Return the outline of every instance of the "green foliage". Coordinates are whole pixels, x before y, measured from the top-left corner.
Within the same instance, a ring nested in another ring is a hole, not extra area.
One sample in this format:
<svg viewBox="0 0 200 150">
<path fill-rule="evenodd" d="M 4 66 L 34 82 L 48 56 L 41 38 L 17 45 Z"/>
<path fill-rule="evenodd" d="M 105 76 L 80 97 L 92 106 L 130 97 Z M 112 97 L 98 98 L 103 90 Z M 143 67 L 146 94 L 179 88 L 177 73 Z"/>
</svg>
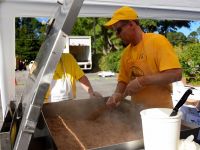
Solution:
<svg viewBox="0 0 200 150">
<path fill-rule="evenodd" d="M 190 23 L 190 21 L 186 21 L 170 20 L 159 20 L 145 19 L 141 19 L 140 21 L 140 25 L 141 25 L 143 30 L 146 32 L 157 32 L 161 34 L 165 35 L 169 32 L 175 32 L 178 28 L 185 27 L 189 28 L 190 26 L 191 21 Z"/>
<path fill-rule="evenodd" d="M 119 72 L 120 59 L 122 51 L 116 51 L 118 52 L 113 52 L 107 55 L 102 57 L 100 60 L 99 67 L 100 65 L 101 70 L 107 71 L 111 70 L 109 71 L 118 72 Z"/>
<path fill-rule="evenodd" d="M 172 45 L 177 46 L 183 46 L 187 44 L 187 39 L 185 35 L 183 33 L 179 32 L 171 32 L 167 33 L 167 38 L 170 42 Z"/>
<path fill-rule="evenodd" d="M 141 19 L 140 22 L 140 24 L 144 32 L 153 32 L 157 30 L 158 22 L 157 20 L 147 19 Z"/>
<path fill-rule="evenodd" d="M 199 42 L 198 37 L 198 33 L 194 31 L 192 32 L 188 35 L 188 42 L 191 43 L 198 43 Z"/>
<path fill-rule="evenodd" d="M 16 55 L 18 59 L 23 61 L 30 62 L 30 61 L 35 59 L 38 52 L 41 44 L 43 41 L 45 37 L 45 34 L 46 26 L 41 23 L 34 18 L 16 18 L 15 22 L 16 28 Z"/>
<path fill-rule="evenodd" d="M 184 47 L 183 51 L 180 53 L 179 54 L 181 64 L 184 70 L 184 74 L 188 82 L 199 82 L 200 80 L 200 57 L 199 53 L 200 49 L 200 43 L 196 44 L 192 44 Z"/>
<path fill-rule="evenodd" d="M 200 37 L 200 26 L 198 27 L 196 32 L 197 32 L 199 39 Z"/>
<path fill-rule="evenodd" d="M 103 54 L 97 53 L 99 54 L 93 54 L 92 57 L 92 72 L 97 72 L 101 70 L 99 66 L 100 59 L 103 57 Z"/>
</svg>

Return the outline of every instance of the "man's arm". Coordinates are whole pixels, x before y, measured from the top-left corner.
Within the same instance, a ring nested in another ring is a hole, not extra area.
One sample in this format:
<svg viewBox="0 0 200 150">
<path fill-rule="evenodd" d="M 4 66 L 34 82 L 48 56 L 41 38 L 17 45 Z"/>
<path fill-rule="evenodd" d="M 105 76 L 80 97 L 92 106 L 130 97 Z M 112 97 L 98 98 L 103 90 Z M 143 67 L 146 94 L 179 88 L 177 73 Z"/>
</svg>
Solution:
<svg viewBox="0 0 200 150">
<path fill-rule="evenodd" d="M 124 96 L 132 95 L 140 90 L 146 86 L 153 85 L 164 85 L 171 84 L 173 82 L 181 80 L 182 76 L 182 69 L 178 68 L 177 69 L 173 69 L 162 71 L 162 72 L 151 75 L 149 75 L 138 77 L 130 82 L 129 83 L 126 88 L 125 93 L 124 91 Z"/>
<path fill-rule="evenodd" d="M 142 86 L 155 85 L 170 84 L 174 82 L 178 81 L 182 79 L 182 69 L 178 68 L 176 69 L 172 69 L 163 71 L 159 73 L 153 75 L 149 75 L 140 77 L 137 78 L 139 82 Z"/>
<path fill-rule="evenodd" d="M 86 75 L 82 76 L 79 80 L 83 88 L 83 89 L 91 96 L 89 97 L 94 99 L 95 98 L 100 99 L 98 98 L 102 98 L 102 95 L 99 93 L 93 90 L 93 89 L 90 82 L 86 76 L 84 76 Z"/>
<path fill-rule="evenodd" d="M 126 88 L 127 84 L 125 82 L 119 81 L 117 84 L 116 88 L 114 93 L 119 93 L 123 94 Z"/>
<path fill-rule="evenodd" d="M 90 94 L 91 93 L 93 93 L 93 89 L 90 82 L 86 76 L 84 74 L 79 80 L 83 88 L 86 92 Z"/>
</svg>

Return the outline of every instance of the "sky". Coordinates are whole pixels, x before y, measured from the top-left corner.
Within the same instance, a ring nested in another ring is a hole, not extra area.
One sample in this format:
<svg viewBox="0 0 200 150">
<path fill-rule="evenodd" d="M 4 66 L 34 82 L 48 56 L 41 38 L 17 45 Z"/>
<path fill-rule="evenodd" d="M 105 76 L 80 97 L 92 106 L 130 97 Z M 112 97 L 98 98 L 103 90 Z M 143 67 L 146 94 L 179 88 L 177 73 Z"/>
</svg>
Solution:
<svg viewBox="0 0 200 150">
<path fill-rule="evenodd" d="M 39 20 L 37 21 L 43 22 L 47 22 L 49 18 L 45 17 L 46 18 L 40 17 L 39 17 L 35 19 Z"/>
<path fill-rule="evenodd" d="M 200 21 L 196 21 L 192 23 L 190 29 L 183 27 L 178 30 L 178 32 L 180 32 L 184 33 L 184 35 L 188 36 L 192 31 L 196 31 L 199 26 L 200 28 Z"/>
<path fill-rule="evenodd" d="M 200 28 L 200 21 L 195 21 L 191 23 L 191 25 L 190 29 L 183 27 L 177 30 L 177 32 L 181 32 L 186 36 L 188 36 L 192 31 L 196 31 L 199 26 Z M 41 22 L 43 21 L 46 22 L 48 21 L 48 18 L 36 18 Z"/>
</svg>

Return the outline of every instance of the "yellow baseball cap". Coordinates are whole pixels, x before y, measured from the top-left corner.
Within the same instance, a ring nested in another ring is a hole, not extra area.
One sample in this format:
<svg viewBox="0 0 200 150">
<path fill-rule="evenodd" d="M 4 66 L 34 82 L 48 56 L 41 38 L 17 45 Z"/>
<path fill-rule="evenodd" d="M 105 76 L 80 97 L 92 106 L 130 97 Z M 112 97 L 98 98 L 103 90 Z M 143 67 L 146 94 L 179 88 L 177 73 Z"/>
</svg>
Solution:
<svg viewBox="0 0 200 150">
<path fill-rule="evenodd" d="M 115 11 L 111 19 L 106 23 L 105 24 L 104 26 L 108 27 L 108 28 L 112 26 L 114 24 L 121 20 L 134 20 L 138 19 L 138 16 L 136 11 L 132 8 L 127 6 L 124 6 L 120 8 Z"/>
</svg>

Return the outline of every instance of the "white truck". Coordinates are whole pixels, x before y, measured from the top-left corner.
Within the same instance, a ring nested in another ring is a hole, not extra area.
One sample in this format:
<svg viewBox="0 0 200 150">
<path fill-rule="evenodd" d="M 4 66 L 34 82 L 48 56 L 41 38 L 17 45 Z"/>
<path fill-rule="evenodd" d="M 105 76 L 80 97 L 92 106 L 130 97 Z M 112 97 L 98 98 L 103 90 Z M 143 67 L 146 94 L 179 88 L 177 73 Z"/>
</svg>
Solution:
<svg viewBox="0 0 200 150">
<path fill-rule="evenodd" d="M 92 68 L 92 60 L 91 43 L 91 37 L 89 36 L 68 36 L 66 40 L 66 47 L 64 51 L 65 52 L 70 52 L 74 57 L 77 60 L 78 64 L 82 70 L 91 70 Z"/>
</svg>

